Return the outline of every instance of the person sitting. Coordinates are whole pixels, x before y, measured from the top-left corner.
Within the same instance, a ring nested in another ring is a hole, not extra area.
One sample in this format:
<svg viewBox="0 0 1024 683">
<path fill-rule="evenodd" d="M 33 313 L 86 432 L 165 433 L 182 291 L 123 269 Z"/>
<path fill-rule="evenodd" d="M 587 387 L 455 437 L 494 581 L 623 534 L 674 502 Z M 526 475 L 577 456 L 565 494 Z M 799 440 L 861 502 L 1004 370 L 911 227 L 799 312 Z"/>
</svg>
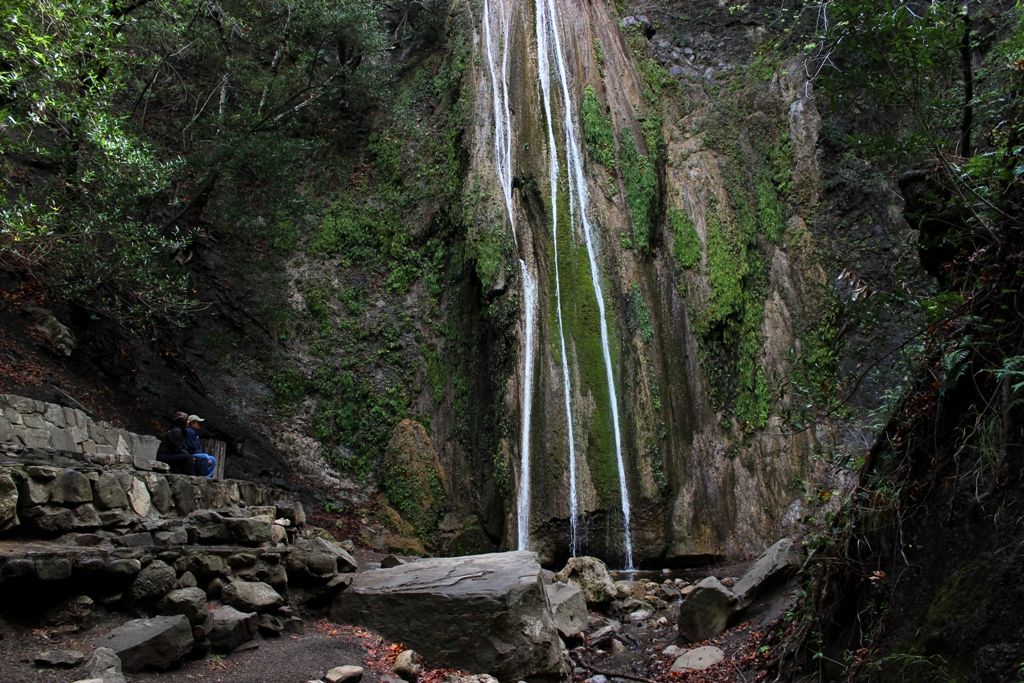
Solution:
<svg viewBox="0 0 1024 683">
<path fill-rule="evenodd" d="M 186 441 L 186 447 L 193 457 L 196 474 L 212 479 L 216 473 L 217 462 L 215 457 L 203 451 L 199 435 L 201 424 L 205 419 L 193 414 L 187 417 L 187 425 L 185 429 Z"/>
<path fill-rule="evenodd" d="M 174 473 L 190 475 L 194 475 L 195 471 L 193 458 L 187 449 L 185 428 L 188 415 L 180 411 L 172 418 L 171 427 L 165 432 L 161 438 L 157 453 L 157 460 L 168 464 Z"/>
</svg>

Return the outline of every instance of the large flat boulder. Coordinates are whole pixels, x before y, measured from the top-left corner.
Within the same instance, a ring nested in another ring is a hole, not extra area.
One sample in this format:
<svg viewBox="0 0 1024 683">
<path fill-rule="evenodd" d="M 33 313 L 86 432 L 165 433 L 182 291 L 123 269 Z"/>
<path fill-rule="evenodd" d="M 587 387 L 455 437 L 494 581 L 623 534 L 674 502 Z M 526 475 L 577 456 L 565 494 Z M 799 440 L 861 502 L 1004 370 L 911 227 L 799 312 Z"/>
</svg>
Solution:
<svg viewBox="0 0 1024 683">
<path fill-rule="evenodd" d="M 528 552 L 509 552 L 454 558 L 430 558 L 385 569 L 377 569 L 356 574 L 351 586 L 337 597 L 330 610 L 332 620 L 371 627 L 392 640 L 399 640 L 416 649 L 434 666 L 447 666 L 496 676 L 501 680 L 559 681 L 568 679 L 568 665 L 547 600 L 536 554 Z"/>
<path fill-rule="evenodd" d="M 108 648 L 121 659 L 123 670 L 130 673 L 148 669 L 166 670 L 177 666 L 193 646 L 193 632 L 188 620 L 184 615 L 174 615 L 132 620 L 113 630 L 99 642 L 97 646 Z"/>
</svg>

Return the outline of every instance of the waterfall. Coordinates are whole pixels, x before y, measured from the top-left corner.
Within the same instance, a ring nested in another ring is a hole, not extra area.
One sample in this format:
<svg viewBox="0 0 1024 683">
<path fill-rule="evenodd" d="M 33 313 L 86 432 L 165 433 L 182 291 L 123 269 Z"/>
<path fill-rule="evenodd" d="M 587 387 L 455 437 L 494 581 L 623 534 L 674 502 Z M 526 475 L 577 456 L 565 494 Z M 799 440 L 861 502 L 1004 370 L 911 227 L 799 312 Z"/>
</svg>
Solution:
<svg viewBox="0 0 1024 683">
<path fill-rule="evenodd" d="M 570 549 L 571 556 L 576 556 L 579 550 L 577 474 L 574 429 L 571 403 L 572 399 L 568 357 L 565 342 L 561 296 L 558 235 L 558 183 L 559 167 L 552 112 L 550 88 L 550 66 L 547 45 L 548 27 L 546 21 L 548 15 L 541 13 L 538 0 L 537 18 L 535 22 L 538 51 L 538 71 L 545 111 L 548 137 L 549 161 L 549 178 L 554 259 L 555 288 L 557 319 L 562 365 L 562 377 L 567 429 L 567 437 L 569 457 Z"/>
<path fill-rule="evenodd" d="M 577 488 L 578 468 L 575 446 L 569 361 L 563 324 L 559 262 L 557 192 L 560 171 L 551 93 L 551 73 L 556 73 L 564 112 L 563 128 L 569 203 L 570 226 L 574 229 L 579 224 L 587 252 L 593 290 L 598 309 L 601 344 L 608 389 L 621 501 L 626 569 L 633 569 L 631 514 L 621 440 L 621 434 L 605 304 L 598 267 L 596 239 L 588 212 L 588 191 L 577 129 L 555 6 L 553 0 L 535 0 L 539 79 L 544 101 L 549 147 L 549 174 L 554 252 L 556 310 L 561 357 L 569 455 L 570 547 L 573 555 L 577 554 L 579 543 L 578 525 L 579 509 Z M 511 11 L 502 0 L 498 0 L 497 24 L 501 27 L 501 46 L 495 44 L 491 0 L 483 0 L 483 25 L 493 108 L 495 165 L 508 219 L 517 248 L 522 252 L 518 239 L 512 195 L 512 125 L 509 106 L 508 73 Z M 536 278 L 524 258 L 520 256 L 524 319 L 520 445 L 520 473 L 517 500 L 517 545 L 520 550 L 528 549 L 530 514 L 530 447 L 538 299 Z"/>
<path fill-rule="evenodd" d="M 500 9 L 498 17 L 502 32 L 502 42 L 500 48 L 493 43 L 490 0 L 484 0 L 483 24 L 491 84 L 494 131 L 495 165 L 509 223 L 515 243 L 519 246 L 512 196 L 512 129 L 508 91 L 508 47 L 510 35 L 511 17 L 502 2 L 497 3 Z M 532 419 L 532 409 L 538 298 L 535 279 L 524 259 L 519 258 L 524 311 L 522 407 L 520 437 L 520 473 L 517 500 L 517 550 L 527 550 L 529 542 L 530 502 L 530 442 Z"/>
<path fill-rule="evenodd" d="M 633 560 L 631 530 L 631 514 L 621 440 L 616 390 L 610 351 L 610 344 L 604 298 L 600 281 L 594 233 L 588 213 L 588 189 L 583 166 L 583 159 L 576 127 L 573 117 L 574 106 L 570 96 L 567 72 L 558 24 L 558 17 L 553 0 L 535 0 L 538 38 L 538 53 L 549 53 L 554 57 L 563 104 L 565 145 L 570 206 L 570 217 L 575 226 L 577 215 L 581 225 L 589 262 L 593 288 L 598 307 L 602 350 L 608 386 L 623 518 L 623 529 L 626 569 L 633 569 Z M 552 42 L 547 41 L 547 34 L 551 36 Z M 550 113 L 550 100 L 546 104 Z M 547 63 L 546 57 L 540 64 Z M 553 147 L 551 154 L 557 153 Z"/>
</svg>

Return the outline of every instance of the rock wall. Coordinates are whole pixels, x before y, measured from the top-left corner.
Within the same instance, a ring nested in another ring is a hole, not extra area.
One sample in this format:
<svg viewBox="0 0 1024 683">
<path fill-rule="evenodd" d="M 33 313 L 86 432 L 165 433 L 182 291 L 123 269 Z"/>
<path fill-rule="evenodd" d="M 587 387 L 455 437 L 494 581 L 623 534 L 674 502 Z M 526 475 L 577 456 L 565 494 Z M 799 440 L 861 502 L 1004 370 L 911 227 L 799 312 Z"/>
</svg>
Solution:
<svg viewBox="0 0 1024 683">
<path fill-rule="evenodd" d="M 0 398 L 0 450 L 7 453 L 28 449 L 48 449 L 74 456 L 86 456 L 80 459 L 99 465 L 125 464 L 137 459 L 151 461 L 155 459 L 159 441 L 156 437 L 136 434 L 93 419 L 82 410 L 4 393 Z"/>
</svg>

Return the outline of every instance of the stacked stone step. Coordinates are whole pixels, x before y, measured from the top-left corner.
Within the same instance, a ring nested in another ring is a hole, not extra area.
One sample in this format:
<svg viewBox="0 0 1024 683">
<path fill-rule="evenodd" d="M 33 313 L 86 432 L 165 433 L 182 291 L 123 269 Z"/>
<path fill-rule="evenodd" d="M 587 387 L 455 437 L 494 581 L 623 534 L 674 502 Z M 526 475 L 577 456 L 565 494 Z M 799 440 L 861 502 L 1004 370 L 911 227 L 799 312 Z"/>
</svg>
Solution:
<svg viewBox="0 0 1024 683">
<path fill-rule="evenodd" d="M 152 532 L 158 542 L 183 543 L 189 526 L 187 518 L 201 511 L 209 515 L 223 514 L 222 535 L 209 537 L 197 530 L 197 542 L 245 541 L 250 535 L 261 534 L 260 541 L 284 542 L 286 530 L 273 521 L 281 518 L 274 507 L 278 502 L 304 521 L 301 505 L 289 499 L 290 494 L 251 482 L 231 480 L 218 481 L 189 476 L 140 471 L 131 466 L 106 468 L 83 464 L 72 467 L 0 463 L 0 538 L 16 533 L 22 537 L 55 537 L 71 533 L 98 533 L 117 544 L 120 535 Z M 177 527 L 177 535 L 173 538 L 160 535 L 172 532 Z"/>
</svg>

